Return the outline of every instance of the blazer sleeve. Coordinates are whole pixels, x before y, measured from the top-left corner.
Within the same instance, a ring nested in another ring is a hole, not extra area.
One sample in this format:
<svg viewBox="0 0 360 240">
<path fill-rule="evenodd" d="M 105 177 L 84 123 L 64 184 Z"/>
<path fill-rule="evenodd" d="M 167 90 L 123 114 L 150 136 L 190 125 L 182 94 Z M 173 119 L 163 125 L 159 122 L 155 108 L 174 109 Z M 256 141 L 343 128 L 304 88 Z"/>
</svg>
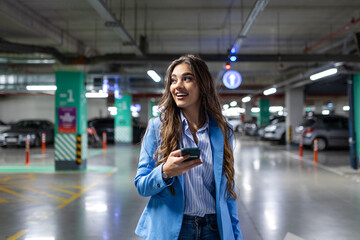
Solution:
<svg viewBox="0 0 360 240">
<path fill-rule="evenodd" d="M 155 168 L 156 162 L 154 158 L 154 154 L 160 143 L 160 140 L 158 136 L 159 127 L 159 123 L 156 124 L 157 119 L 152 119 L 149 123 L 141 147 L 139 162 L 136 175 L 134 180 L 136 188 L 140 195 L 146 197 L 158 194 L 167 187 L 173 183 L 174 179 L 165 182 L 162 177 L 162 164 L 156 167 Z"/>
<path fill-rule="evenodd" d="M 242 236 L 239 224 L 238 212 L 238 208 L 237 201 L 230 197 L 230 198 L 227 199 L 227 203 L 231 220 L 231 222 L 234 234 L 234 238 L 237 240 L 242 240 Z M 229 136 L 232 149 L 233 151 L 233 136 L 232 134 Z"/>
</svg>

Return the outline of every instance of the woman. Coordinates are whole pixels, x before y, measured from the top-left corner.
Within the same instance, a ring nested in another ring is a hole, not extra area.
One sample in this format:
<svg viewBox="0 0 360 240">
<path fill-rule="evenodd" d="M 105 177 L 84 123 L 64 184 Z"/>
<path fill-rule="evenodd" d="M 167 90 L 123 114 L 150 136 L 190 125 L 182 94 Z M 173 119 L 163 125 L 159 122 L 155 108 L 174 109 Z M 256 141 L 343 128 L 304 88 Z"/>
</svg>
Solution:
<svg viewBox="0 0 360 240">
<path fill-rule="evenodd" d="M 143 140 L 137 173 L 135 179 L 135 184 L 140 195 L 151 197 L 140 219 L 135 233 L 145 239 L 162 239 L 166 240 L 179 239 L 220 239 L 225 240 L 242 239 L 237 212 L 236 193 L 234 189 L 234 162 L 232 150 L 232 131 L 224 119 L 212 77 L 207 66 L 203 60 L 193 55 L 186 55 L 172 62 L 167 70 L 165 91 L 160 101 L 159 106 L 161 110 L 160 116 L 150 120 L 146 135 Z M 189 156 L 181 156 L 180 149 L 184 147 L 200 147 L 200 158 L 186 161 Z"/>
</svg>

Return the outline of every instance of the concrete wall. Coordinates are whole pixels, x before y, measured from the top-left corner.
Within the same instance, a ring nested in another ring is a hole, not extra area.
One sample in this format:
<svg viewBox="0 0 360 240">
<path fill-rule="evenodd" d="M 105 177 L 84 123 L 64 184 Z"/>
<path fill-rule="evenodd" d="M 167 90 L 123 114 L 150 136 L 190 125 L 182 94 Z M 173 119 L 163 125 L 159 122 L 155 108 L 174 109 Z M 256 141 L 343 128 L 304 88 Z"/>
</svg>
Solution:
<svg viewBox="0 0 360 240">
<path fill-rule="evenodd" d="M 47 95 L 21 95 L 17 96 L 12 96 L 0 97 L 0 119 L 6 123 L 13 123 L 23 119 L 32 119 L 36 118 L 47 119 L 54 122 L 55 116 L 55 96 Z M 88 99 L 88 119 L 99 117 L 106 117 L 108 113 L 106 104 L 106 99 Z"/>
</svg>

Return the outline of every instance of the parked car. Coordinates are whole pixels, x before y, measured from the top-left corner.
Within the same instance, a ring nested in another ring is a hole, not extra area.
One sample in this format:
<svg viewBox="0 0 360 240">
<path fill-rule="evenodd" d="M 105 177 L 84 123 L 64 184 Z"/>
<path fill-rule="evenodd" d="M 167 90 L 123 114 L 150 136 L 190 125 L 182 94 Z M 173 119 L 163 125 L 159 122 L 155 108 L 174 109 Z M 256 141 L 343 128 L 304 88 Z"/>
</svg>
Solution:
<svg viewBox="0 0 360 240">
<path fill-rule="evenodd" d="M 272 122 L 264 128 L 264 133 L 263 138 L 268 140 L 272 140 L 279 141 L 280 144 L 285 144 L 286 136 L 285 137 L 286 131 L 285 117 L 281 116 L 283 117 L 277 117 L 270 121 Z"/>
<path fill-rule="evenodd" d="M 32 146 L 39 147 L 41 144 L 42 133 L 46 133 L 46 143 L 53 143 L 54 139 L 54 127 L 53 123 L 47 120 L 39 119 L 33 119 L 29 120 L 22 120 L 12 125 L 10 129 L 0 132 L 0 147 L 15 146 L 25 146 L 27 137 L 28 135 L 30 138 L 30 145 Z"/>
<path fill-rule="evenodd" d="M 349 146 L 349 139 L 348 118 L 343 116 L 333 115 L 314 115 L 304 119 L 303 123 L 295 128 L 295 135 L 294 142 L 299 144 L 299 139 L 302 134 L 303 138 L 303 146 L 309 146 L 314 147 L 314 139 L 317 138 L 318 142 L 318 151 L 324 150 L 328 147 L 344 147 Z"/>
<path fill-rule="evenodd" d="M 0 121 L 0 132 L 1 132 L 10 128 L 10 125 L 8 125 L 2 121 Z"/>
<path fill-rule="evenodd" d="M 232 126 L 234 131 L 237 132 L 241 132 L 242 130 L 242 123 L 240 119 L 240 116 L 236 117 L 228 117 L 226 118 L 229 124 L 230 123 Z"/>
<path fill-rule="evenodd" d="M 106 136 L 107 142 L 112 143 L 114 142 L 114 118 L 94 118 L 96 119 L 89 120 L 88 123 L 88 131 L 87 129 L 88 134 L 88 138 L 90 145 L 94 145 L 96 141 L 102 141 L 103 132 L 106 132 Z"/>
<path fill-rule="evenodd" d="M 96 119 L 89 120 L 88 123 L 88 130 L 87 128 L 88 138 L 89 144 L 95 146 L 95 145 L 99 145 L 102 141 L 102 133 L 106 131 L 107 137 L 107 142 L 114 143 L 115 141 L 114 124 L 114 118 L 94 118 Z M 134 118 L 133 118 L 132 122 L 133 126 L 133 141 L 131 141 L 135 144 L 141 142 L 141 140 L 146 130 L 146 126 L 145 126 L 140 123 Z"/>
<path fill-rule="evenodd" d="M 244 122 L 244 127 L 243 131 L 245 135 L 253 136 L 257 135 L 257 126 L 256 122 L 252 121 L 247 121 L 249 122 Z"/>
</svg>

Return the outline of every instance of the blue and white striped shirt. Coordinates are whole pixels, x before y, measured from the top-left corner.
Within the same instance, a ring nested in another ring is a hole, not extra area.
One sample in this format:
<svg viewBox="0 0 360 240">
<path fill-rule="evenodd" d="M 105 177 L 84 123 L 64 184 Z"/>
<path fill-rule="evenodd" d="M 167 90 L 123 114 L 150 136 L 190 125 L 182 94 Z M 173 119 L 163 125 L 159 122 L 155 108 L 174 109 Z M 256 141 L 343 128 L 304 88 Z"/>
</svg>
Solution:
<svg viewBox="0 0 360 240">
<path fill-rule="evenodd" d="M 215 202 L 215 185 L 213 169 L 213 163 L 211 145 L 209 135 L 209 122 L 208 115 L 206 123 L 195 133 L 198 139 L 198 146 L 195 142 L 189 128 L 188 123 L 181 110 L 182 130 L 181 147 L 200 147 L 200 158 L 203 162 L 202 164 L 191 169 L 183 175 L 184 181 L 184 193 L 185 197 L 184 214 L 194 216 L 200 216 L 202 217 L 206 214 L 212 214 L 216 213 Z"/>
</svg>

